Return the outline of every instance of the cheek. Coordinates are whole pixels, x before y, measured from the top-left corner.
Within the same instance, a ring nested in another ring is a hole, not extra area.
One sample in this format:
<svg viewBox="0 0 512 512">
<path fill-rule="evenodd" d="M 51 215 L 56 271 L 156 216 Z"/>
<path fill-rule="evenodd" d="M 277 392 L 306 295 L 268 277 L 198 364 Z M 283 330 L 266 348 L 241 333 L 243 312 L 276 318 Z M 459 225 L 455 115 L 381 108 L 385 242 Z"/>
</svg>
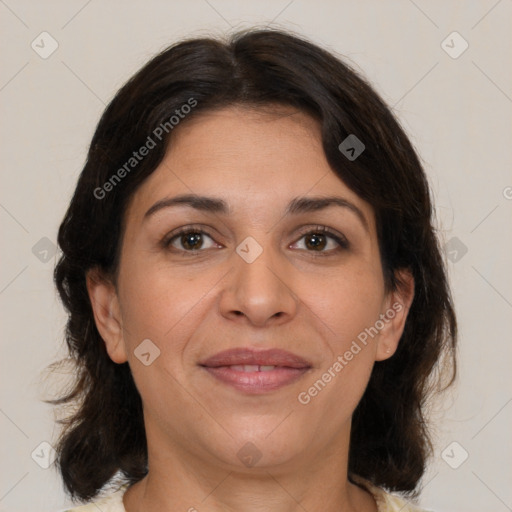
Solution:
<svg viewBox="0 0 512 512">
<path fill-rule="evenodd" d="M 301 412 L 312 417 L 323 418 L 322 423 L 324 428 L 335 433 L 338 426 L 349 421 L 365 390 L 372 372 L 374 361 L 372 348 L 356 342 L 355 344 L 350 342 L 341 342 L 333 349 L 334 353 L 311 378 L 306 380 L 296 399 Z"/>
<path fill-rule="evenodd" d="M 149 339 L 156 344 L 165 360 L 173 366 L 177 366 L 185 345 L 192 335 L 206 309 L 213 306 L 211 302 L 218 277 L 205 275 L 193 277 L 175 269 L 163 268 L 158 265 L 132 265 L 124 268 L 124 277 L 121 300 L 123 323 L 125 334 L 125 342 L 132 353 L 143 339 Z"/>
<path fill-rule="evenodd" d="M 303 389 L 305 396 L 302 402 L 299 398 L 299 403 L 316 402 L 319 411 L 335 407 L 334 415 L 345 415 L 356 407 L 368 383 L 375 359 L 376 343 L 378 336 L 373 329 L 381 311 L 383 295 L 383 284 L 377 272 L 371 271 L 367 267 L 360 266 L 358 271 L 351 270 L 341 271 L 337 275 L 325 280 L 322 294 L 321 287 L 316 288 L 317 292 L 309 295 L 308 305 L 322 322 L 318 322 L 326 334 L 321 367 L 307 383 L 310 387 Z"/>
<path fill-rule="evenodd" d="M 329 338 L 338 351 L 350 346 L 352 340 L 370 326 L 374 325 L 380 314 L 384 296 L 383 283 L 378 273 L 362 265 L 353 266 L 357 268 L 344 268 L 333 274 L 315 282 L 315 286 L 310 287 L 306 302 L 323 321 L 328 328 Z M 308 289 L 308 282 L 304 281 L 304 289 Z"/>
<path fill-rule="evenodd" d="M 210 271 L 187 271 L 186 266 L 172 268 L 164 264 L 150 264 L 134 258 L 127 258 L 120 274 L 122 285 L 121 302 L 125 339 L 131 352 L 145 339 L 150 339 L 162 350 L 175 354 L 183 351 L 187 341 L 192 336 L 194 331 L 212 312 L 222 290 L 221 278 L 230 268 L 219 267 Z M 299 327 L 301 322 L 311 323 L 320 338 L 327 345 L 323 348 L 333 356 L 345 352 L 364 329 L 374 324 L 379 314 L 383 290 L 381 277 L 370 262 L 355 258 L 348 264 L 322 272 L 291 272 L 284 280 L 291 283 L 298 304 L 297 317 L 289 321 Z"/>
<path fill-rule="evenodd" d="M 181 278 L 174 273 L 160 269 L 145 266 L 143 271 L 135 266 L 126 270 L 124 284 L 121 298 L 124 336 L 129 364 L 139 392 L 148 411 L 157 416 L 174 407 L 181 409 L 190 401 L 190 395 L 185 390 L 187 386 L 187 377 L 184 361 L 185 350 L 197 327 L 198 317 L 209 302 L 209 298 L 205 296 L 205 291 L 214 287 L 215 280 Z"/>
</svg>

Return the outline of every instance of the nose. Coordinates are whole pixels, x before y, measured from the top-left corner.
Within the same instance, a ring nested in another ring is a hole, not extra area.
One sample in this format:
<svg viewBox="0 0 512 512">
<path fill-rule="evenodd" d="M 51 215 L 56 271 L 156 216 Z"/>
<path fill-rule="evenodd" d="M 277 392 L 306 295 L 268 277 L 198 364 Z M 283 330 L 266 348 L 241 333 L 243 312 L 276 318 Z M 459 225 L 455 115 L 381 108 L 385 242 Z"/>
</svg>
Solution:
<svg viewBox="0 0 512 512">
<path fill-rule="evenodd" d="M 285 259 L 274 254 L 268 246 L 264 248 L 258 245 L 263 251 L 254 259 L 245 256 L 243 250 L 232 253 L 232 269 L 223 281 L 225 285 L 220 302 L 221 314 L 231 320 L 248 323 L 259 327 L 271 324 L 273 325 L 285 323 L 295 316 L 298 308 L 298 298 L 292 289 L 293 283 L 293 276 L 291 270 L 287 267 Z M 248 250 L 247 255 L 255 249 L 253 240 L 253 245 L 245 246 Z"/>
</svg>

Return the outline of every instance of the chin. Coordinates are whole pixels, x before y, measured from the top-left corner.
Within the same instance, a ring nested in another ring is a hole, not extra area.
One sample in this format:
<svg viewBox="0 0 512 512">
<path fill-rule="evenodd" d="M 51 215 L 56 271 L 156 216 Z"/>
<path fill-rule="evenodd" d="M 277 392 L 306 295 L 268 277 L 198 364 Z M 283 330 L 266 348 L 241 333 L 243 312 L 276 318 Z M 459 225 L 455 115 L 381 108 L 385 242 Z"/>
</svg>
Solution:
<svg viewBox="0 0 512 512">
<path fill-rule="evenodd" d="M 253 424 L 249 427 L 240 425 L 226 449 L 222 451 L 221 459 L 238 468 L 254 470 L 258 468 L 268 469 L 291 464 L 309 443 L 302 439 L 297 431 L 292 432 L 288 429 L 280 429 L 279 423 L 282 422 L 282 417 L 279 421 L 271 423 L 265 422 L 259 428 Z M 227 461 L 224 456 L 227 451 L 228 455 Z"/>
</svg>

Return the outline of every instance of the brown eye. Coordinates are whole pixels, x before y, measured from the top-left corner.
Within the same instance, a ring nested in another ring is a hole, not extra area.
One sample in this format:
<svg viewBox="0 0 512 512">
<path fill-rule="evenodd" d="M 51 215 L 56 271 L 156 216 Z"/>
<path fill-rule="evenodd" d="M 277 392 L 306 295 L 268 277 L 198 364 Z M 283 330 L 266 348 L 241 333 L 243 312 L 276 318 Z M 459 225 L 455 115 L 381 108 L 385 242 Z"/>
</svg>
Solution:
<svg viewBox="0 0 512 512">
<path fill-rule="evenodd" d="M 339 252 L 341 250 L 349 248 L 349 244 L 346 238 L 333 232 L 328 228 L 323 226 L 319 226 L 316 228 L 303 233 L 300 240 L 304 239 L 305 241 L 304 245 L 307 252 L 318 253 L 318 255 L 328 255 Z"/>
<path fill-rule="evenodd" d="M 194 233 L 188 233 L 180 235 L 180 242 L 184 248 L 192 250 L 196 249 L 200 249 L 203 244 L 202 236 L 201 233 L 197 233 L 193 232 Z"/>
<path fill-rule="evenodd" d="M 204 236 L 213 241 L 211 237 L 204 231 L 195 229 L 185 229 L 175 234 L 163 242 L 164 247 L 167 248 L 172 247 L 179 251 L 186 252 L 194 252 L 204 248 L 205 241 Z"/>
<path fill-rule="evenodd" d="M 324 234 L 313 233 L 311 234 L 305 235 L 306 242 L 306 246 L 310 249 L 320 249 L 320 250 L 325 248 L 327 244 L 327 238 Z"/>
</svg>

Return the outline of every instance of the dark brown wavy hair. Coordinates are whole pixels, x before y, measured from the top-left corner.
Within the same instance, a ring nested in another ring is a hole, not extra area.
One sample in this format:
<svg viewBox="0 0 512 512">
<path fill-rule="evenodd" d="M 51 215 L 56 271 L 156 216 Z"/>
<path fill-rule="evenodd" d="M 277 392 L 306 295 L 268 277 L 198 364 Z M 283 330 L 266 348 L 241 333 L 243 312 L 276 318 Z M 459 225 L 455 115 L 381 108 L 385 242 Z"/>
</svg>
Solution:
<svg viewBox="0 0 512 512">
<path fill-rule="evenodd" d="M 395 274 L 398 269 L 410 269 L 415 281 L 415 294 L 397 351 L 391 358 L 375 364 L 365 392 L 353 415 L 349 457 L 349 477 L 360 476 L 383 488 L 415 498 L 432 449 L 432 435 L 426 419 L 426 408 L 434 394 L 452 384 L 456 374 L 457 325 L 444 259 L 435 233 L 433 208 L 427 178 L 415 150 L 389 108 L 364 78 L 340 57 L 292 33 L 274 29 L 251 29 L 220 39 L 202 37 L 178 42 L 155 56 L 121 88 L 104 111 L 92 139 L 85 164 L 57 236 L 62 253 L 54 272 L 55 283 L 68 315 L 66 340 L 73 369 L 73 381 L 63 396 L 45 402 L 74 409 L 58 422 L 63 425 L 57 445 L 57 465 L 68 493 L 73 499 L 90 500 L 115 476 L 130 484 L 141 480 L 148 472 L 147 447 L 141 400 L 128 364 L 116 364 L 110 359 L 96 326 L 86 286 L 86 271 L 98 267 L 116 283 L 126 205 L 139 186 L 157 168 L 173 138 L 168 119 L 192 99 L 196 102 L 181 124 L 203 112 L 233 105 L 269 110 L 278 105 L 291 106 L 314 117 L 320 123 L 323 148 L 329 164 L 338 177 L 374 209 L 386 290 L 394 290 L 401 285 Z M 170 132 L 120 180 L 112 181 L 114 175 L 164 122 Z M 350 161 L 338 147 L 352 133 L 366 146 L 359 158 Z"/>
</svg>

